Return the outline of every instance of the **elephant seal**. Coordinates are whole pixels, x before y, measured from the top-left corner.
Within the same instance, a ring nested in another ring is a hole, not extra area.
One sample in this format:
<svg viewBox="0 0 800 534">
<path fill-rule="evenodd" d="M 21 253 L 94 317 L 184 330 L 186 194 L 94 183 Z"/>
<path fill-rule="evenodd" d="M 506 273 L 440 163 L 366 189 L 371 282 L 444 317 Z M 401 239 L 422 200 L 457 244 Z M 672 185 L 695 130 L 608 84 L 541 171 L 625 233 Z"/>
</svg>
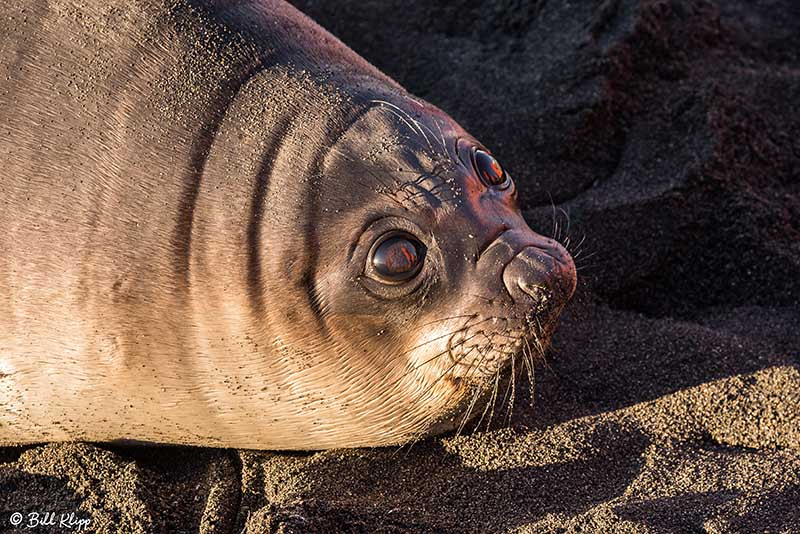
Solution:
<svg viewBox="0 0 800 534">
<path fill-rule="evenodd" d="M 288 4 L 271 0 L 212 1 L 208 0 L 28 0 L 0 6 L 0 191 L 0 443 L 9 444 L 69 440 L 144 442 L 266 449 L 316 449 L 397 444 L 454 428 L 472 415 L 526 343 L 542 348 L 575 284 L 575 267 L 564 247 L 528 228 L 516 204 L 516 185 L 488 150 L 439 109 L 415 98 Z"/>
</svg>

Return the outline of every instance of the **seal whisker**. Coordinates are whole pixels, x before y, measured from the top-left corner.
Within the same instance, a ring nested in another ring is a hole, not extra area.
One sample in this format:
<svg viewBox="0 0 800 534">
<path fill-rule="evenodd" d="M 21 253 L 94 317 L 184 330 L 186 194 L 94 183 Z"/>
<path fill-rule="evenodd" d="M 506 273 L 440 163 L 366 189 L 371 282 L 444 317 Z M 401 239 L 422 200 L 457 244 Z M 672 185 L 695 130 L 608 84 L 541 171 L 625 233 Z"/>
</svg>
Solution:
<svg viewBox="0 0 800 534">
<path fill-rule="evenodd" d="M 566 218 L 567 221 L 566 228 L 564 232 L 565 236 L 568 236 L 571 226 L 571 219 L 567 211 L 563 209 L 563 208 L 559 206 L 558 209 Z"/>
<path fill-rule="evenodd" d="M 583 256 L 582 260 L 587 260 L 597 254 L 597 252 L 593 252 Z M 574 257 L 577 258 L 580 256 L 580 255 L 582 251 L 579 251 L 577 256 Z"/>
<path fill-rule="evenodd" d="M 464 354 L 457 360 L 455 361 L 436 378 L 428 387 L 425 392 L 426 393 L 432 388 L 464 359 L 476 350 L 480 353 L 480 349 L 476 344 Z M 456 392 L 454 389 L 446 398 L 446 402 L 449 402 L 450 400 Z M 464 373 L 466 377 L 473 366 L 477 362 L 473 361 L 468 367 L 467 373 Z"/>
<path fill-rule="evenodd" d="M 485 300 L 486 301 L 490 304 L 492 304 L 495 302 L 491 298 L 481 295 L 469 293 L 468 296 Z"/>
<path fill-rule="evenodd" d="M 499 369 L 494 373 L 495 377 L 492 388 L 492 393 L 489 403 L 488 401 L 478 422 L 475 426 L 475 429 L 478 430 L 488 411 L 489 415 L 490 413 L 486 428 L 486 432 L 489 430 L 493 416 L 499 388 L 499 380 L 500 372 Z M 490 344 L 488 351 L 495 350 Z"/>
<path fill-rule="evenodd" d="M 511 371 L 509 381 L 506 387 L 503 399 L 501 402 L 501 406 L 506 403 L 509 399 L 509 392 L 512 395 L 511 400 L 511 406 L 513 406 L 513 401 L 515 376 L 515 352 L 511 352 L 510 358 L 511 362 Z M 507 420 L 510 421 L 510 415 L 509 413 Z M 506 329 L 505 334 L 507 335 L 509 331 Z"/>
<path fill-rule="evenodd" d="M 375 189 L 374 184 L 370 184 L 361 180 L 355 180 L 355 184 L 367 187 L 374 191 L 378 194 L 405 208 L 403 202 L 390 194 L 385 190 L 393 190 L 393 188 L 385 183 L 381 178 L 370 171 L 363 162 L 359 162 L 358 160 L 351 160 L 351 162 L 361 164 L 364 169 L 383 189 Z"/>
<path fill-rule="evenodd" d="M 467 410 L 457 431 L 456 436 L 460 435 L 465 425 L 466 424 L 478 398 L 482 392 L 480 388 L 476 386 L 475 392 Z M 480 365 L 485 359 L 489 351 L 478 349 L 478 351 L 481 355 L 481 359 L 475 367 L 477 369 Z"/>
<path fill-rule="evenodd" d="M 462 340 L 440 352 L 416 366 L 412 367 L 408 372 L 412 372 L 419 369 L 425 365 L 451 351 L 455 348 L 461 347 L 467 342 L 481 334 L 482 333 L 478 332 Z M 458 364 L 458 360 L 454 363 Z M 464 358 L 462 356 L 459 360 Z"/>
<path fill-rule="evenodd" d="M 363 168 L 381 185 L 391 190 L 395 189 L 396 185 L 385 182 L 381 177 L 373 173 L 370 167 L 373 167 L 390 176 L 396 173 L 403 174 L 410 174 L 417 176 L 419 173 L 409 170 L 405 170 L 398 168 L 390 168 L 371 160 L 367 160 L 359 158 L 357 159 L 350 156 L 335 147 L 330 149 L 333 153 L 341 156 L 346 161 L 360 165 Z"/>
<path fill-rule="evenodd" d="M 457 430 L 455 435 L 458 436 L 460 435 L 469 419 L 469 417 L 481 393 L 480 389 L 476 388 L 474 392 L 471 400 L 459 426 Z"/>
<path fill-rule="evenodd" d="M 477 317 L 476 312 L 471 314 L 466 314 L 451 316 L 434 320 L 421 324 L 420 328 L 441 322 L 443 322 L 460 318 L 464 318 L 466 317 L 471 319 Z"/>
<path fill-rule="evenodd" d="M 418 128 L 419 128 L 421 132 L 424 127 L 438 143 L 439 142 L 445 154 L 447 154 L 447 149 L 446 144 L 444 141 L 444 137 L 442 134 L 442 141 L 440 142 L 435 133 L 430 127 L 423 123 L 417 120 L 412 117 L 406 112 L 409 117 Z M 439 129 L 441 134 L 441 128 L 437 125 Z"/>
<path fill-rule="evenodd" d="M 500 383 L 500 378 L 503 368 L 502 366 L 496 366 L 495 375 L 495 379 L 493 389 L 490 414 L 486 429 L 487 431 L 490 429 L 494 414 L 498 398 Z M 503 332 L 497 334 L 508 338 L 509 331 L 507 328 Z M 492 343 L 491 346 L 492 350 L 497 350 Z M 493 342 L 494 337 L 492 337 L 492 342 Z"/>
<path fill-rule="evenodd" d="M 577 264 L 576 267 L 576 272 L 586 273 L 587 271 L 591 272 L 592 270 L 598 266 L 596 264 L 586 263 L 583 264 Z"/>
<path fill-rule="evenodd" d="M 432 195 L 441 202 L 446 202 L 457 198 L 457 193 L 451 189 L 449 190 L 450 196 L 446 196 L 441 192 L 447 184 L 442 175 L 450 168 L 438 162 L 430 171 L 420 174 L 413 180 L 401 185 L 399 189 L 412 189 L 409 184 L 413 185 L 418 191 L 410 193 L 408 199 L 414 199 L 418 197 L 423 197 L 427 195 Z M 425 187 L 424 182 L 429 181 L 433 182 L 433 186 L 429 187 Z"/>
<path fill-rule="evenodd" d="M 582 251 L 581 252 L 581 247 L 585 241 L 586 236 L 585 232 L 578 243 L 571 247 L 572 244 L 566 245 L 565 246 L 572 256 L 575 261 Z"/>
<path fill-rule="evenodd" d="M 416 128 L 402 115 L 405 114 L 414 124 L 416 121 L 395 105 L 385 101 L 379 100 L 373 100 L 372 102 L 381 104 L 383 106 L 390 106 L 390 109 L 386 110 L 388 111 L 397 117 L 416 135 L 421 134 L 422 138 L 425 139 L 430 151 L 430 154 L 436 154 L 427 136 L 422 129 L 418 127 Z M 399 110 L 399 112 L 394 110 Z"/>
<path fill-rule="evenodd" d="M 530 351 L 530 346 L 526 341 L 526 345 L 523 349 L 523 362 L 525 365 L 528 377 L 529 385 L 530 406 L 534 406 L 534 391 L 535 377 L 534 372 L 533 357 Z"/>
<path fill-rule="evenodd" d="M 414 351 L 422 347 L 427 344 L 440 340 L 446 337 L 449 337 L 456 333 L 465 329 L 480 325 L 492 319 L 491 317 L 487 317 L 477 322 L 469 324 L 445 334 L 436 337 L 419 344 L 416 346 L 400 354 L 402 356 Z"/>
<path fill-rule="evenodd" d="M 552 321 L 543 327 L 538 317 L 537 316 L 536 320 L 539 330 L 540 335 L 538 337 L 534 332 L 534 340 L 539 353 L 540 359 L 543 365 L 549 369 L 547 370 L 553 371 L 549 364 L 546 357 L 546 350 L 545 344 L 541 336 L 545 336 L 547 331 L 549 330 L 552 324 Z"/>
<path fill-rule="evenodd" d="M 515 397 L 516 393 L 515 388 L 516 377 L 515 360 L 515 354 L 511 354 L 511 359 L 510 391 L 510 398 L 508 397 L 509 393 L 509 389 L 508 385 L 504 398 L 503 403 L 508 402 L 506 424 L 510 424 L 512 420 Z"/>
<path fill-rule="evenodd" d="M 431 155 L 436 156 L 437 152 L 434 150 L 429 138 L 422 128 L 419 122 L 411 116 L 408 112 L 397 106 L 389 102 L 382 100 L 372 100 L 371 102 L 379 104 L 382 106 L 388 106 L 390 111 L 403 121 L 416 135 L 417 130 L 425 140 L 429 148 Z"/>
<path fill-rule="evenodd" d="M 491 399 L 485 406 L 480 418 L 475 426 L 475 430 L 479 430 L 481 424 L 483 420 L 491 405 Z M 493 350 L 490 344 L 487 348 L 487 354 Z M 494 397 L 495 391 L 494 384 L 493 389 L 492 398 Z M 487 429 L 488 431 L 488 426 Z"/>
<path fill-rule="evenodd" d="M 407 377 L 412 373 L 425 365 L 449 352 L 454 348 L 460 347 L 478 335 L 480 333 L 476 333 L 466 338 L 436 354 L 427 360 L 409 369 L 393 382 L 391 385 L 395 385 Z M 439 380 L 445 376 L 460 363 L 460 361 L 471 353 L 477 346 L 474 346 L 457 360 L 456 360 L 435 380 L 431 383 L 423 394 L 426 394 Z"/>
<path fill-rule="evenodd" d="M 337 154 L 345 159 L 345 161 L 359 165 L 374 179 L 383 187 L 391 191 L 395 190 L 395 185 L 387 183 L 381 177 L 377 175 L 370 169 L 365 161 L 353 158 L 347 155 L 334 147 L 330 151 Z M 385 191 L 380 190 L 376 190 L 376 192 L 396 203 L 402 207 L 406 206 L 399 200 Z M 386 169 L 371 162 L 372 165 L 378 167 L 389 175 L 391 173 Z M 369 185 L 359 181 L 358 183 L 365 186 Z"/>
<path fill-rule="evenodd" d="M 527 355 L 524 361 L 528 368 L 527 370 L 529 375 L 533 372 L 533 366 L 535 361 L 533 351 L 530 344 L 526 338 L 525 343 L 525 347 L 528 351 L 523 354 Z"/>
<path fill-rule="evenodd" d="M 486 429 L 488 431 L 490 430 L 493 419 L 498 398 L 500 383 L 500 368 L 495 373 L 495 379 L 493 389 L 491 405 L 491 410 L 489 414 L 489 418 Z"/>
<path fill-rule="evenodd" d="M 398 169 L 391 169 L 375 162 L 352 158 L 337 149 L 333 148 L 331 152 L 338 154 L 346 161 L 357 164 L 379 184 L 387 190 L 375 190 L 378 193 L 407 209 L 407 203 L 412 207 L 417 207 L 416 199 L 430 193 L 442 201 L 452 200 L 436 194 L 437 190 L 445 185 L 440 175 L 445 170 L 438 165 L 428 172 L 420 173 Z M 410 174 L 415 177 L 409 181 L 388 183 L 370 169 L 368 164 L 389 176 L 395 173 Z M 439 180 L 435 186 L 420 192 L 408 192 L 409 183 L 420 187 L 426 178 L 435 178 Z M 403 195 L 400 200 L 393 195 Z M 362 182 L 357 182 L 367 186 L 369 185 Z"/>
<path fill-rule="evenodd" d="M 430 384 L 422 394 L 425 395 L 432 390 L 435 385 L 460 363 L 460 359 L 455 361 L 446 369 Z M 472 351 L 477 349 L 479 353 L 481 351 L 476 347 L 478 346 L 474 346 L 463 356 L 465 357 L 471 353 Z M 448 401 L 455 392 L 451 392 L 447 399 Z"/>
<path fill-rule="evenodd" d="M 548 190 L 547 195 L 550 201 L 551 206 L 552 210 L 552 216 L 553 224 L 552 235 L 555 240 L 558 241 L 557 235 L 558 227 L 556 215 L 556 207 L 552 196 Z"/>
<path fill-rule="evenodd" d="M 477 345 L 469 349 L 462 357 L 455 361 L 446 369 L 422 392 L 421 396 L 427 395 L 439 381 L 447 375 L 460 361 L 468 356 L 474 350 L 478 349 Z M 426 436 L 424 431 L 420 431 L 415 433 L 414 437 L 409 444 L 409 448 L 408 451 L 421 439 Z M 458 390 L 454 389 L 444 398 L 444 404 L 448 405 Z M 430 414 L 426 416 L 426 421 L 433 420 L 436 414 Z M 480 394 L 480 390 L 476 389 L 476 394 Z M 395 453 L 401 449 L 402 445 L 395 452 Z M 473 367 L 471 363 L 470 368 Z M 457 431 L 456 436 L 459 435 Z"/>
<path fill-rule="evenodd" d="M 434 131 L 428 126 L 415 120 L 415 124 L 426 129 L 431 135 L 440 145 L 444 153 L 448 155 L 448 159 L 450 160 L 443 134 L 442 135 L 441 142 Z M 441 132 L 441 128 L 439 128 L 440 134 Z M 438 123 L 437 126 L 438 128 Z"/>
<path fill-rule="evenodd" d="M 443 149 L 444 149 L 445 153 L 450 154 L 447 150 L 447 146 L 445 141 L 445 137 L 442 129 L 438 119 L 434 119 L 434 123 L 435 123 L 439 132 L 441 138 L 440 142 Z M 450 158 L 451 160 L 452 162 L 452 158 Z"/>
</svg>

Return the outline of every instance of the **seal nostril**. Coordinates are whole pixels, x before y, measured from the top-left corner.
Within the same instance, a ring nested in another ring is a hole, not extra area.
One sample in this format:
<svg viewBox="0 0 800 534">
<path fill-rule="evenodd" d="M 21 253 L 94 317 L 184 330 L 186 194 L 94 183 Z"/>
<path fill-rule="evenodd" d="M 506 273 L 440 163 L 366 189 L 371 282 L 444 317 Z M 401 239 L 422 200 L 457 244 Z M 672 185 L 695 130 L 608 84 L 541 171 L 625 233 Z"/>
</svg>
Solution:
<svg viewBox="0 0 800 534">
<path fill-rule="evenodd" d="M 553 304 L 553 294 L 550 289 L 542 285 L 532 283 L 523 278 L 517 280 L 517 285 L 521 291 L 527 298 L 528 313 L 534 314 L 547 313 L 551 308 Z"/>
<path fill-rule="evenodd" d="M 548 291 L 546 288 L 536 284 L 531 283 L 524 279 L 519 279 L 517 284 L 521 291 L 538 303 L 542 303 L 547 300 Z"/>
</svg>

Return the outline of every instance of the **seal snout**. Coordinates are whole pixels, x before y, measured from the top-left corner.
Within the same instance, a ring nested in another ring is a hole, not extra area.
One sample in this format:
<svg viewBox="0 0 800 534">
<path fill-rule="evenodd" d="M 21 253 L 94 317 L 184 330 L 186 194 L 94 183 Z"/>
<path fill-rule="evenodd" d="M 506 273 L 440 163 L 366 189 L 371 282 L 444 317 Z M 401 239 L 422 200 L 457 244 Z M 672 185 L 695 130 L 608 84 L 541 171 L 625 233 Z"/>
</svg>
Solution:
<svg viewBox="0 0 800 534">
<path fill-rule="evenodd" d="M 531 231 L 532 243 L 523 244 L 503 269 L 502 278 L 506 289 L 516 304 L 530 306 L 537 312 L 556 311 L 573 295 L 576 284 L 576 270 L 572 258 L 563 246 L 554 240 L 545 238 Z"/>
</svg>

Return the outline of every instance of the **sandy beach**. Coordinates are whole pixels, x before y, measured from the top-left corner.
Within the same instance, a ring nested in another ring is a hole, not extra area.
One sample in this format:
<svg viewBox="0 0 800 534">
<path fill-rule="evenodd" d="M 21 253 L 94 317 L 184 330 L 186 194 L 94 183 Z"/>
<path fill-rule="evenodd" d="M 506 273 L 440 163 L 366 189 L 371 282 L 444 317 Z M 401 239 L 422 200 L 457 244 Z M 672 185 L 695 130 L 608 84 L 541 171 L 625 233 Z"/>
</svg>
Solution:
<svg viewBox="0 0 800 534">
<path fill-rule="evenodd" d="M 525 217 L 537 232 L 569 238 L 578 266 L 579 285 L 544 360 L 535 369 L 535 388 L 518 382 L 510 421 L 498 414 L 490 425 L 397 448 L 291 453 L 74 443 L 0 449 L 0 531 L 19 532 L 112 532 L 295 533 L 318 532 L 465 532 L 800 533 L 800 9 L 795 1 L 610 0 L 586 2 L 305 1 L 292 3 L 415 94 L 444 109 L 492 150 L 516 180 Z M 74 514 L 72 525 L 11 526 L 14 513 Z"/>
</svg>

